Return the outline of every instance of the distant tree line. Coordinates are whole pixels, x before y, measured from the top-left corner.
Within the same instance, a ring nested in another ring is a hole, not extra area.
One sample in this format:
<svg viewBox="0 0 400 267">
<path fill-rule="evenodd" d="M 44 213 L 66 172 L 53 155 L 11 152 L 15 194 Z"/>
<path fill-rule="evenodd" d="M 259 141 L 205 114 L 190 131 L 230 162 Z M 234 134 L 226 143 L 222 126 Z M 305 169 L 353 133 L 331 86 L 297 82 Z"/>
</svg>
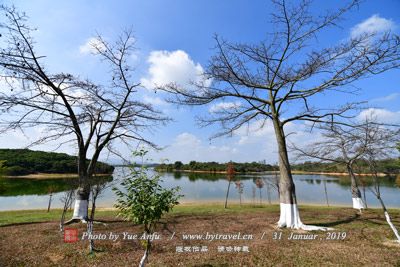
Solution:
<svg viewBox="0 0 400 267">
<path fill-rule="evenodd" d="M 156 171 L 165 171 L 169 172 L 176 171 L 200 171 L 219 172 L 223 172 L 227 170 L 228 163 L 208 162 L 203 162 L 191 161 L 187 164 L 185 164 L 180 161 L 173 162 L 175 163 L 165 164 L 165 163 L 155 166 Z M 326 163 L 306 161 L 307 162 L 292 165 L 293 170 L 297 171 L 312 172 L 325 172 L 346 173 L 346 167 L 344 164 L 330 163 Z M 280 170 L 277 165 L 266 164 L 261 162 L 239 163 L 233 162 L 235 172 L 241 173 L 250 172 L 276 171 Z M 378 172 L 392 174 L 396 174 L 400 173 L 400 167 L 398 159 L 386 159 L 378 162 Z M 368 163 L 362 160 L 358 160 L 356 163 L 356 169 L 357 173 L 368 173 L 369 171 Z"/>
<path fill-rule="evenodd" d="M 342 173 L 346 173 L 346 168 L 345 164 L 330 163 L 316 162 L 307 161 L 300 164 L 296 164 L 292 165 L 293 170 L 299 171 L 312 172 L 321 172 Z M 398 159 L 386 159 L 378 161 L 377 170 L 378 172 L 390 174 L 396 174 L 400 173 L 400 167 Z M 358 173 L 368 173 L 370 172 L 368 163 L 364 160 L 357 160 L 355 163 L 355 171 Z"/>
<path fill-rule="evenodd" d="M 178 171 L 182 170 L 199 171 L 222 172 L 227 170 L 228 163 L 208 162 L 204 162 L 190 161 L 188 164 L 184 164 L 180 161 L 176 161 L 175 163 L 167 164 L 161 164 L 155 167 L 156 170 L 161 171 Z M 261 163 L 255 162 L 245 163 L 241 163 L 231 162 L 234 166 L 235 172 L 254 172 L 271 171 L 278 170 L 277 166 Z"/>
<path fill-rule="evenodd" d="M 7 175 L 24 175 L 38 173 L 77 173 L 77 157 L 62 153 L 35 151 L 27 149 L 0 149 L 0 160 L 2 163 L 2 174 Z M 112 173 L 115 167 L 104 163 L 100 162 L 96 165 L 96 169 L 95 173 Z"/>
</svg>

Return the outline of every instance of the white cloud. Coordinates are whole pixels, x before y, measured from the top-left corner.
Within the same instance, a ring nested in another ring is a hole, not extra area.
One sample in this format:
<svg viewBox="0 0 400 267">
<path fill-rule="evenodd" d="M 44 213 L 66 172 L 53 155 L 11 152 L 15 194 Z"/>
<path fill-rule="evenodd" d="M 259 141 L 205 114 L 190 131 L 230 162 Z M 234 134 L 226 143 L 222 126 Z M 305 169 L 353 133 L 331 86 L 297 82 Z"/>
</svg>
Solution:
<svg viewBox="0 0 400 267">
<path fill-rule="evenodd" d="M 238 160 L 239 157 L 240 159 L 239 150 L 235 147 L 233 141 L 226 144 L 211 144 L 203 141 L 195 135 L 187 132 L 183 132 L 175 137 L 171 145 L 152 157 L 154 158 L 167 159 L 169 162 L 180 161 L 187 163 L 192 160 L 199 161 L 212 161 L 227 162 L 231 160 Z"/>
<path fill-rule="evenodd" d="M 259 121 L 249 123 L 248 127 L 243 126 L 230 138 L 223 138 L 215 140 L 210 143 L 191 133 L 184 132 L 176 136 L 168 147 L 152 157 L 154 159 L 158 158 L 167 159 L 171 162 L 179 160 L 187 163 L 192 160 L 201 161 L 208 161 L 227 162 L 231 160 L 238 162 L 248 162 L 265 160 L 271 164 L 275 164 L 278 160 L 278 148 L 272 123 L 268 120 L 261 129 L 262 123 Z M 288 144 L 293 143 L 300 146 L 307 144 L 320 138 L 319 132 L 308 133 L 306 125 L 290 123 L 284 128 L 287 135 L 291 133 L 287 138 Z M 289 152 L 289 156 L 294 157 L 293 153 Z"/>
<path fill-rule="evenodd" d="M 377 122 L 390 124 L 393 123 L 400 123 L 400 111 L 395 112 L 384 109 L 374 108 L 368 108 L 370 109 L 363 110 L 357 117 L 358 121 L 362 121 L 366 119 L 370 119 L 377 120 Z"/>
<path fill-rule="evenodd" d="M 271 163 L 278 161 L 278 150 L 274 127 L 272 122 L 269 120 L 265 122 L 256 121 L 246 126 L 242 126 L 239 130 L 234 133 L 240 138 L 236 143 L 240 152 L 245 151 L 252 157 L 253 155 L 257 158 L 264 159 Z M 287 145 L 294 144 L 298 146 L 303 146 L 303 145 L 314 141 L 320 138 L 320 133 L 317 131 L 309 132 L 309 128 L 306 124 L 294 123 L 287 123 L 284 128 L 286 136 Z M 289 151 L 289 157 L 292 158 L 293 154 Z"/>
<path fill-rule="evenodd" d="M 149 89 L 153 89 L 154 87 L 172 83 L 176 83 L 181 86 L 189 86 L 191 82 L 200 82 L 204 81 L 203 75 L 204 71 L 202 67 L 199 63 L 195 63 L 189 56 L 187 53 L 181 50 L 171 51 L 152 51 L 147 61 L 150 65 L 148 72 L 148 77 L 140 79 L 143 86 Z"/>
<path fill-rule="evenodd" d="M 400 93 L 395 93 L 382 97 L 376 98 L 369 101 L 371 102 L 386 102 L 394 100 L 398 98 L 399 96 L 400 98 Z"/>
<path fill-rule="evenodd" d="M 143 97 L 143 101 L 148 104 L 152 104 L 156 106 L 166 106 L 169 104 L 166 102 L 162 99 L 158 97 L 153 97 L 146 95 Z"/>
<path fill-rule="evenodd" d="M 79 52 L 82 54 L 87 54 L 96 53 L 96 49 L 93 47 L 105 48 L 103 44 L 96 38 L 94 37 L 90 37 L 92 38 L 87 39 L 85 43 L 79 47 Z"/>
<path fill-rule="evenodd" d="M 383 18 L 376 14 L 370 17 L 362 22 L 358 24 L 351 29 L 351 37 L 354 38 L 361 35 L 365 33 L 370 34 L 383 32 L 391 30 L 395 27 L 395 23 L 391 20 Z"/>
<path fill-rule="evenodd" d="M 173 145 L 181 147 L 188 146 L 190 146 L 197 147 L 201 145 L 201 140 L 196 137 L 195 135 L 185 132 L 180 134 L 176 137 L 174 142 Z"/>
<path fill-rule="evenodd" d="M 221 102 L 213 105 L 209 108 L 209 112 L 212 113 L 214 113 L 226 110 L 239 108 L 241 105 L 242 104 L 238 101 L 236 102 Z"/>
</svg>

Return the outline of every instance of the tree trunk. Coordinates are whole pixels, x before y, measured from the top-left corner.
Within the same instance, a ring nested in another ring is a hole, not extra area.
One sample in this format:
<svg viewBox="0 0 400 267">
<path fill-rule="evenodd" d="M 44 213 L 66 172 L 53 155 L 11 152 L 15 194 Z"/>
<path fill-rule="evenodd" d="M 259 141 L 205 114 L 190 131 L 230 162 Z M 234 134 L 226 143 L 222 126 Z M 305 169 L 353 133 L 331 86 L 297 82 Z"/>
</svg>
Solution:
<svg viewBox="0 0 400 267">
<path fill-rule="evenodd" d="M 398 231 L 392 222 L 390 216 L 382 199 L 381 198 L 379 191 L 376 196 L 380 203 L 384 212 L 385 217 L 387 222 L 391 228 L 397 239 L 397 243 L 398 241 L 400 244 L 400 233 L 399 235 Z"/>
<path fill-rule="evenodd" d="M 231 182 L 229 179 L 228 183 L 228 187 L 227 190 L 225 203 L 224 207 L 226 210 L 227 206 L 228 199 L 230 188 Z"/>
<path fill-rule="evenodd" d="M 365 209 L 368 209 L 368 207 L 367 203 L 366 194 L 365 186 L 363 183 L 363 195 L 365 207 Z"/>
<path fill-rule="evenodd" d="M 72 220 L 80 220 L 84 222 L 88 221 L 88 205 L 90 193 L 90 189 L 88 185 L 83 187 L 79 187 L 76 192 L 75 203 L 74 209 L 73 216 Z"/>
<path fill-rule="evenodd" d="M 143 255 L 139 264 L 139 267 L 145 267 L 145 264 L 147 260 L 149 253 L 149 248 L 146 247 L 146 249 L 144 255 Z M 149 240 L 148 242 L 150 242 Z"/>
<path fill-rule="evenodd" d="M 86 162 L 86 151 L 82 140 L 78 140 L 79 145 L 78 160 L 79 187 L 76 192 L 75 202 L 73 216 L 71 220 L 68 223 L 79 221 L 86 222 L 88 221 L 88 209 L 90 193 L 90 179 L 92 173 L 88 173 Z"/>
<path fill-rule="evenodd" d="M 328 195 L 327 191 L 326 180 L 325 179 L 323 180 L 324 186 L 325 195 L 327 206 L 329 207 L 330 206 L 329 203 Z"/>
<path fill-rule="evenodd" d="M 47 212 L 51 211 L 50 210 L 52 198 L 52 193 L 51 191 L 49 198 L 49 200 Z"/>
<path fill-rule="evenodd" d="M 376 167 L 376 163 L 375 161 L 370 159 L 369 163 L 370 165 L 371 171 L 372 171 L 374 175 L 373 175 L 375 186 L 375 191 L 373 191 L 373 192 L 379 201 L 381 205 L 384 212 L 385 217 L 387 222 L 395 235 L 398 243 L 400 243 L 400 236 L 397 229 L 392 222 L 389 214 L 383 201 L 381 197 L 380 190 L 380 186 L 377 174 Z"/>
<path fill-rule="evenodd" d="M 144 255 L 143 255 L 139 264 L 139 267 L 145 267 L 145 263 L 147 262 L 147 259 L 149 255 L 151 247 L 151 241 L 149 237 L 146 241 L 146 247 Z M 146 231 L 147 235 L 150 235 L 150 231 Z"/>
<path fill-rule="evenodd" d="M 273 121 L 276 138 L 278 146 L 279 164 L 280 175 L 279 184 L 280 217 L 278 223 L 278 227 L 282 228 L 283 227 L 298 229 L 309 230 L 331 230 L 331 228 L 320 227 L 308 225 L 304 225 L 301 221 L 298 210 L 295 190 L 295 186 L 293 182 L 288 155 L 287 148 L 283 126 L 278 118 L 274 118 Z"/>
<path fill-rule="evenodd" d="M 65 229 L 64 228 L 65 215 L 72 202 L 72 200 L 73 190 L 70 190 L 65 196 L 63 210 L 62 215 L 60 221 L 60 230 L 61 232 Z"/>
<path fill-rule="evenodd" d="M 87 228 L 88 236 L 90 236 L 93 232 L 94 217 L 95 213 L 96 205 L 96 200 L 97 196 L 93 195 L 92 200 L 92 205 L 91 212 L 88 223 Z M 93 253 L 95 249 L 94 246 L 94 241 L 93 239 L 89 239 L 89 253 Z"/>
<path fill-rule="evenodd" d="M 349 164 L 348 163 L 347 168 L 351 181 L 351 188 L 352 196 L 353 208 L 356 209 L 360 210 L 365 209 L 365 205 L 361 197 L 361 193 L 359 189 L 357 179 L 353 171 L 351 164 Z"/>
<path fill-rule="evenodd" d="M 283 128 L 278 120 L 274 120 L 274 127 L 278 148 L 279 165 L 280 175 L 279 183 L 280 217 L 278 224 L 279 227 L 300 228 L 301 224 L 299 216 L 297 207 L 297 203 L 295 193 L 295 188 L 292 177 L 290 167 L 284 133 Z"/>
</svg>

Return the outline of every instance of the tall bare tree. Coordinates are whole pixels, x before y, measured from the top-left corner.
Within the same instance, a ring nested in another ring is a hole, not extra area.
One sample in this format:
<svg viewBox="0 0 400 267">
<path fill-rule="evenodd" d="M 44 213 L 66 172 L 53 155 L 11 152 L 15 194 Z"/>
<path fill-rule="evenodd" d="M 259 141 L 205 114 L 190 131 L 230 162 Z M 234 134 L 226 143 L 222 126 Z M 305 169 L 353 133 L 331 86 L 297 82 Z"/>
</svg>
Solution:
<svg viewBox="0 0 400 267">
<path fill-rule="evenodd" d="M 120 143 L 130 146 L 132 142 L 142 142 L 156 146 L 143 136 L 143 131 L 168 121 L 168 119 L 150 105 L 141 101 L 137 94 L 142 88 L 139 82 L 134 81 L 133 76 L 134 69 L 129 65 L 129 57 L 135 48 L 135 42 L 131 31 L 124 31 L 119 37 L 115 43 L 108 42 L 99 35 L 92 46 L 94 52 L 109 68 L 109 82 L 105 84 L 98 84 L 67 73 L 53 73 L 43 65 L 44 56 L 37 53 L 35 48 L 36 44 L 32 36 L 34 29 L 28 26 L 26 14 L 18 12 L 15 8 L 2 6 L 0 64 L 0 79 L 9 86 L 0 90 L 1 128 L 2 133 L 12 130 L 23 130 L 36 127 L 44 127 L 43 135 L 31 144 L 34 145 L 56 140 L 59 145 L 70 142 L 74 143 L 77 149 L 78 159 L 79 188 L 76 192 L 74 212 L 71 222 L 88 219 L 88 203 L 90 192 L 90 181 L 95 171 L 100 154 L 105 150 L 120 154 L 112 147 L 117 139 Z"/>
<path fill-rule="evenodd" d="M 279 186 L 281 212 L 278 227 L 313 229 L 319 228 L 305 226 L 300 219 L 297 204 L 295 189 L 291 172 L 286 141 L 285 125 L 295 121 L 322 122 L 333 121 L 338 117 L 347 116 L 346 112 L 353 108 L 356 104 L 349 103 L 333 108 L 315 106 L 315 96 L 332 92 L 354 92 L 353 82 L 381 73 L 399 66 L 399 37 L 390 33 L 380 34 L 376 32 L 366 33 L 336 42 L 325 48 L 318 48 L 322 45 L 316 42 L 318 35 L 324 30 L 336 25 L 345 13 L 357 6 L 359 1 L 355 0 L 338 9 L 319 16 L 310 13 L 310 1 L 303 1 L 292 5 L 283 0 L 273 0 L 276 9 L 272 15 L 272 33 L 263 41 L 253 44 L 228 42 L 216 35 L 216 53 L 211 59 L 205 73 L 211 80 L 195 84 L 197 89 L 186 88 L 176 83 L 160 86 L 161 90 L 172 93 L 171 101 L 179 104 L 192 105 L 203 105 L 220 101 L 226 102 L 224 107 L 200 119 L 201 125 L 220 124 L 222 130 L 213 137 L 234 134 L 236 130 L 255 120 L 261 121 L 261 128 L 268 119 L 272 121 L 278 146 L 280 175 Z"/>
<path fill-rule="evenodd" d="M 354 171 L 355 163 L 364 156 L 371 140 L 367 138 L 360 138 L 365 134 L 364 127 L 354 125 L 353 127 L 340 125 L 323 125 L 319 128 L 322 130 L 321 135 L 321 140 L 300 147 L 295 144 L 291 144 L 299 159 L 314 159 L 323 162 L 332 162 L 345 165 L 346 169 L 351 181 L 351 188 L 353 208 L 358 210 L 365 209 L 365 204 L 362 199 L 359 187 L 359 182 Z"/>
</svg>

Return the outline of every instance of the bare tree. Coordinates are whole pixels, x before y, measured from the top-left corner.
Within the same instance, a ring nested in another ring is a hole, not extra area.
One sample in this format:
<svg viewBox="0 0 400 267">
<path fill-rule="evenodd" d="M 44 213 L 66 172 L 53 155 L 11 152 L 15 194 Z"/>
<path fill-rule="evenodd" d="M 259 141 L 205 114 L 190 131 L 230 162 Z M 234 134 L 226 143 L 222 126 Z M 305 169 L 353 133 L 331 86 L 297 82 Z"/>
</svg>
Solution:
<svg viewBox="0 0 400 267">
<path fill-rule="evenodd" d="M 133 80 L 133 69 L 129 64 L 129 58 L 135 47 L 135 42 L 131 31 L 124 31 L 114 43 L 107 42 L 99 34 L 92 46 L 94 52 L 109 68 L 109 83 L 100 85 L 67 73 L 51 73 L 43 64 L 44 56 L 37 53 L 35 49 L 35 44 L 32 34 L 33 29 L 27 25 L 27 18 L 24 13 L 20 13 L 13 7 L 2 6 L 0 11 L 4 14 L 1 24 L 0 79 L 8 84 L 8 89 L 2 89 L 0 93 L 0 109 L 7 114 L 2 116 L 1 129 L 3 133 L 12 130 L 23 130 L 34 127 L 44 127 L 43 135 L 31 144 L 35 145 L 56 140 L 59 146 L 71 142 L 77 147 L 78 161 L 79 187 L 76 193 L 74 212 L 70 222 L 84 221 L 88 220 L 88 203 L 90 192 L 90 181 L 95 171 L 100 154 L 105 150 L 120 155 L 113 147 L 116 141 L 130 147 L 132 143 L 142 142 L 154 146 L 156 146 L 143 136 L 143 131 L 164 123 L 169 120 L 149 104 L 140 101 L 137 92 L 142 89 L 140 83 Z"/>
<path fill-rule="evenodd" d="M 47 190 L 49 194 L 49 201 L 48 203 L 47 212 L 51 212 L 50 211 L 52 201 L 53 191 L 54 193 L 55 189 L 53 186 L 49 186 L 47 189 Z"/>
<path fill-rule="evenodd" d="M 92 236 L 94 223 L 102 223 L 100 222 L 95 220 L 96 202 L 98 198 L 106 189 L 111 188 L 115 186 L 116 182 L 108 182 L 108 179 L 104 177 L 99 176 L 95 176 L 95 180 L 92 180 L 91 189 L 91 210 L 89 218 L 87 225 L 87 230 L 88 236 Z M 89 253 L 92 253 L 96 251 L 94 244 L 94 240 L 93 239 L 89 239 Z"/>
<path fill-rule="evenodd" d="M 316 16 L 310 12 L 310 1 L 302 1 L 297 5 L 291 5 L 283 0 L 273 0 L 276 9 L 272 15 L 272 28 L 274 32 L 267 37 L 265 41 L 253 44 L 243 43 L 233 43 L 216 36 L 216 53 L 211 59 L 204 76 L 211 79 L 196 84 L 196 91 L 174 83 L 159 88 L 172 94 L 171 101 L 179 104 L 190 105 L 202 105 L 223 101 L 230 104 L 199 120 L 202 125 L 219 124 L 222 130 L 213 137 L 233 134 L 237 130 L 253 121 L 258 121 L 260 128 L 264 126 L 266 121 L 271 120 L 273 125 L 278 146 L 280 177 L 279 184 L 281 215 L 278 223 L 279 227 L 301 228 L 309 230 L 322 228 L 305 226 L 300 220 L 295 191 L 289 160 L 286 141 L 285 125 L 295 121 L 322 122 L 333 121 L 337 118 L 347 116 L 347 112 L 357 105 L 353 103 L 347 103 L 340 107 L 319 107 L 315 105 L 315 96 L 332 92 L 355 92 L 354 81 L 381 73 L 399 66 L 399 37 L 390 33 L 380 34 L 375 32 L 362 34 L 337 42 L 326 48 L 318 48 L 321 44 L 315 42 L 319 33 L 337 24 L 344 14 L 358 5 L 359 1 L 355 0 L 335 11 L 328 12 L 324 15 Z"/>
<path fill-rule="evenodd" d="M 322 130 L 321 135 L 321 140 L 314 142 L 303 147 L 299 147 L 295 144 L 291 144 L 291 146 L 297 154 L 298 159 L 315 159 L 324 162 L 331 162 L 344 165 L 351 180 L 351 188 L 353 208 L 358 210 L 365 209 L 365 204 L 361 197 L 361 193 L 359 187 L 359 181 L 354 170 L 356 161 L 364 156 L 371 140 L 367 138 L 361 138 L 365 133 L 364 128 L 359 125 L 348 126 L 338 125 L 323 125 L 319 128 Z"/>
<path fill-rule="evenodd" d="M 324 186 L 324 190 L 326 202 L 328 207 L 330 206 L 329 204 L 328 191 L 327 193 L 326 179 L 324 179 L 323 182 Z"/>
<path fill-rule="evenodd" d="M 242 183 L 239 179 L 238 181 L 235 181 L 235 186 L 238 192 L 239 196 L 240 206 L 242 206 L 242 197 L 244 186 L 243 181 Z"/>
<path fill-rule="evenodd" d="M 380 183 L 378 175 L 377 164 L 377 160 L 387 157 L 393 153 L 400 138 L 400 130 L 389 129 L 368 120 L 365 123 L 363 128 L 365 134 L 361 137 L 369 140 L 369 145 L 364 156 L 368 163 L 371 171 L 373 175 L 374 184 L 371 191 L 375 196 L 378 200 L 381 205 L 386 220 L 388 224 L 392 230 L 398 242 L 400 243 L 400 235 L 397 229 L 393 223 L 392 224 L 391 218 L 382 198 L 380 190 Z"/>
<path fill-rule="evenodd" d="M 228 207 L 228 200 L 229 194 L 231 183 L 234 178 L 235 174 L 235 171 L 234 166 L 232 162 L 229 162 L 227 166 L 227 175 L 228 185 L 226 193 L 226 197 L 224 207 L 226 210 Z"/>
<path fill-rule="evenodd" d="M 66 191 L 62 197 L 60 199 L 63 204 L 63 209 L 60 221 L 60 225 L 59 225 L 61 233 L 64 229 L 65 215 L 68 210 L 73 202 L 74 198 L 74 189 L 72 189 L 67 191 Z"/>
<path fill-rule="evenodd" d="M 256 186 L 259 190 L 259 193 L 260 205 L 262 205 L 262 188 L 264 187 L 264 183 L 263 179 L 259 178 L 256 178 L 254 182 Z"/>
</svg>

